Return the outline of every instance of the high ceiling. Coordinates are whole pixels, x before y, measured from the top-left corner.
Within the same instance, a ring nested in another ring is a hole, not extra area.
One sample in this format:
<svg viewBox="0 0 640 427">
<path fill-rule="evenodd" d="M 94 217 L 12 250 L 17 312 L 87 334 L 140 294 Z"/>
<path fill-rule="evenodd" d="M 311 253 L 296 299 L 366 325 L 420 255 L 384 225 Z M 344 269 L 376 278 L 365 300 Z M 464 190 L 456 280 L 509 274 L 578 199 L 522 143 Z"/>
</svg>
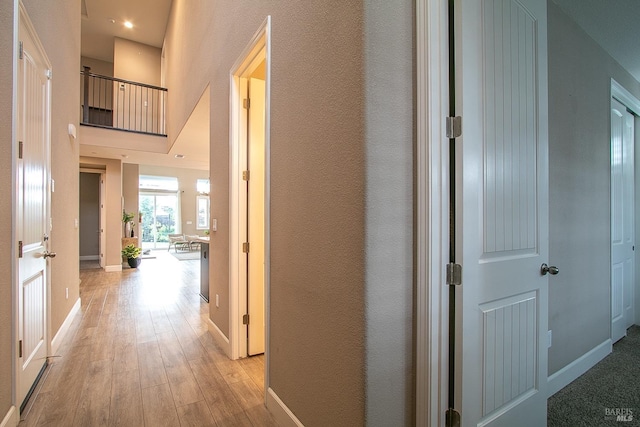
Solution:
<svg viewBox="0 0 640 427">
<path fill-rule="evenodd" d="M 159 48 L 162 48 L 168 20 L 171 8 L 172 0 L 82 0 L 81 56 L 112 62 L 114 53 L 114 37 L 119 37 Z M 150 153 L 133 150 L 81 145 L 79 153 L 83 156 L 121 159 L 127 163 L 132 163 L 196 169 L 209 169 L 209 92 L 207 88 L 167 154 Z M 124 21 L 129 21 L 133 25 L 131 29 L 124 27 Z M 176 154 L 184 157 L 176 158 Z"/>
<path fill-rule="evenodd" d="M 172 0 L 82 0 L 82 24 L 81 28 L 82 56 L 113 62 L 113 37 L 119 37 L 156 47 L 162 48 L 163 42 L 171 7 Z M 125 21 L 131 22 L 133 26 L 130 30 L 124 26 Z"/>
<path fill-rule="evenodd" d="M 640 82 L 640 0 L 617 0 L 613 1 L 597 0 L 552 0 L 557 4 L 588 34 Z"/>
<path fill-rule="evenodd" d="M 161 48 L 173 0 L 82 0 L 82 56 L 113 62 L 113 37 L 119 37 Z M 640 47 L 638 26 L 640 22 L 640 0 L 617 0 L 613 1 L 593 0 L 552 0 L 570 16 L 599 44 L 606 50 L 640 82 Z M 167 155 L 145 155 L 138 152 L 125 152 L 128 150 L 100 150 L 99 156 L 114 158 L 127 158 L 127 161 L 181 167 L 192 164 L 198 168 L 209 168 L 202 159 L 208 159 L 209 124 L 208 117 L 208 94 L 198 105 Z M 128 20 L 134 25 L 132 29 L 125 28 L 123 23 Z M 175 159 L 175 154 L 185 154 L 185 159 Z M 97 155 L 94 149 L 86 155 Z"/>
</svg>

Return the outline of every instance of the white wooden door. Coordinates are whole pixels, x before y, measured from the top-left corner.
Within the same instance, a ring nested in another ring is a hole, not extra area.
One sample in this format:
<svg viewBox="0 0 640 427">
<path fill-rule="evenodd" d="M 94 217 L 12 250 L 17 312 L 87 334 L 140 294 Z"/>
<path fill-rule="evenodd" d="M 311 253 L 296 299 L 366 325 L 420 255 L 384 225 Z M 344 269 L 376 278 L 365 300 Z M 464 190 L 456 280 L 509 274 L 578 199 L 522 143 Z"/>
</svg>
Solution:
<svg viewBox="0 0 640 427">
<path fill-rule="evenodd" d="M 264 353 L 265 349 L 265 300 L 264 296 L 265 288 L 265 80 L 251 78 L 249 82 L 250 105 L 249 112 L 248 147 L 248 161 L 250 176 L 248 187 L 248 239 L 250 246 L 248 257 L 247 291 L 249 320 L 247 350 L 249 356 Z"/>
<path fill-rule="evenodd" d="M 612 322 L 611 335 L 614 343 L 626 335 L 626 329 L 633 324 L 634 314 L 633 308 L 634 260 L 634 122 L 634 115 L 627 111 L 626 107 L 617 100 L 612 98 L 611 107 L 611 314 Z"/>
<path fill-rule="evenodd" d="M 456 75 L 457 83 L 456 114 L 462 115 L 462 137 L 458 139 L 457 165 L 461 184 L 458 188 L 457 259 L 463 270 L 462 285 L 458 290 L 458 317 L 462 332 L 458 335 L 456 400 L 463 426 L 546 426 L 548 290 L 549 275 L 541 275 L 541 265 L 548 262 L 548 166 L 546 0 L 461 0 L 456 15 Z"/>
<path fill-rule="evenodd" d="M 42 255 L 47 251 L 49 228 L 49 185 L 50 107 L 50 82 L 48 76 L 49 64 L 33 29 L 21 8 L 19 32 L 19 38 L 23 45 L 23 58 L 19 60 L 18 95 L 18 122 L 17 137 L 22 146 L 22 158 L 17 161 L 17 235 L 19 251 L 18 296 L 18 368 L 17 401 L 22 403 L 45 364 L 48 350 L 47 289 L 47 259 Z"/>
</svg>

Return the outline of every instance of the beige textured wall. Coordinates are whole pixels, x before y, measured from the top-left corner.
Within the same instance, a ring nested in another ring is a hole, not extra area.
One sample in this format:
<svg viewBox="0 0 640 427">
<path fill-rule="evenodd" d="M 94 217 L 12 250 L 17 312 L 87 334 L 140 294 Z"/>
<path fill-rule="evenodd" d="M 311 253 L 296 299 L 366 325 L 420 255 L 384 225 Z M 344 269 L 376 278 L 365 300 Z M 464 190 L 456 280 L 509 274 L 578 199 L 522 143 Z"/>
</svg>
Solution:
<svg viewBox="0 0 640 427">
<path fill-rule="evenodd" d="M 55 191 L 52 195 L 52 213 L 51 250 L 56 252 L 57 256 L 51 263 L 51 330 L 54 337 L 79 296 L 79 278 L 78 269 L 79 247 L 78 229 L 75 225 L 79 214 L 79 174 L 78 169 L 79 147 L 78 140 L 71 140 L 68 134 L 68 124 L 79 126 L 79 110 L 80 88 L 79 83 L 80 55 L 80 0 L 71 0 L 63 2 L 43 2 L 36 0 L 23 0 L 24 3 L 49 58 L 53 68 L 52 91 L 51 153 L 52 169 L 52 178 L 55 182 Z M 69 298 L 65 299 L 65 288 L 69 288 Z"/>
<path fill-rule="evenodd" d="M 114 55 L 113 72 L 114 77 L 127 80 L 151 85 L 160 86 L 160 71 L 161 49 L 124 39 L 116 37 L 114 41 Z"/>
<path fill-rule="evenodd" d="M 200 170 L 178 168 L 162 167 L 147 165 L 140 165 L 140 175 L 164 176 L 177 177 L 179 182 L 179 188 L 181 192 L 181 232 L 185 234 L 194 235 L 204 235 L 204 230 L 197 230 L 196 203 L 196 184 L 198 179 L 208 179 L 208 172 Z M 187 224 L 188 220 L 193 223 Z"/>
<path fill-rule="evenodd" d="M 17 1 L 1 1 L 0 6 L 0 58 L 3 58 L 4 64 L 0 69 L 0 117 L 4 118 L 0 122 L 0 219 L 0 235 L 5 236 L 3 240 L 7 242 L 11 241 L 13 216 L 12 200 L 13 194 L 12 154 L 13 150 L 12 124 L 13 74 L 14 67 L 10 58 L 14 57 L 13 43 L 14 31 L 14 10 L 17 10 Z M 4 418 L 12 404 L 12 356 L 14 348 L 12 325 L 13 301 L 12 293 L 13 279 L 12 267 L 16 264 L 13 260 L 14 249 L 12 244 L 2 244 L 0 248 L 0 278 L 0 418 Z"/>
<path fill-rule="evenodd" d="M 549 92 L 550 246 L 550 260 L 559 267 L 561 274 L 551 279 L 549 290 L 549 327 L 553 332 L 553 344 L 549 351 L 549 374 L 553 374 L 579 358 L 610 337 L 610 143 L 610 86 L 612 77 L 640 99 L 640 83 L 634 79 L 587 35 L 551 0 L 548 4 L 549 54 Z"/>
<path fill-rule="evenodd" d="M 171 115 L 170 132 L 182 127 L 204 87 L 211 82 L 211 152 L 212 216 L 218 219 L 218 232 L 212 233 L 210 291 L 220 295 L 221 309 L 212 313 L 212 320 L 228 334 L 229 229 L 228 176 L 229 70 L 268 14 L 272 14 L 274 29 L 272 74 L 271 131 L 271 303 L 270 386 L 305 425 L 361 425 L 364 421 L 364 125 L 361 103 L 363 93 L 362 68 L 362 7 L 355 2 L 333 2 L 329 8 L 325 3 L 285 2 L 273 4 L 226 0 L 213 5 L 204 4 L 195 11 L 184 1 L 175 1 L 165 49 L 168 64 L 167 86 L 181 97 L 169 97 Z"/>
<path fill-rule="evenodd" d="M 122 264 L 121 251 L 121 239 L 123 234 L 122 211 L 122 162 L 118 160 L 87 157 L 80 157 L 80 164 L 85 167 L 95 167 L 101 169 L 105 169 L 105 195 L 106 223 L 104 226 L 104 232 L 106 236 L 105 266 L 118 266 Z"/>
<path fill-rule="evenodd" d="M 228 334 L 229 238 L 229 71 L 267 15 L 272 15 L 271 150 L 271 200 L 270 387 L 305 425 L 375 425 L 376 405 L 390 412 L 383 419 L 396 426 L 411 423 L 412 265 L 411 261 L 413 109 L 412 90 L 412 7 L 399 1 L 384 2 L 258 2 L 230 0 L 201 4 L 195 11 L 186 0 L 174 0 L 165 46 L 167 87 L 181 97 L 169 97 L 169 140 L 183 127 L 203 88 L 211 84 L 211 152 L 212 216 L 218 219 L 218 232 L 212 233 L 211 292 L 220 295 L 221 307 L 210 315 L 221 331 Z M 390 254 L 394 256 L 381 264 L 388 267 L 394 258 L 401 263 L 376 280 L 372 264 Z M 379 189 L 367 184 L 367 167 L 389 179 Z M 387 392 L 373 393 L 373 389 L 391 379 L 394 383 Z M 370 102 L 383 102 L 381 109 L 366 107 Z M 395 48 L 399 50 L 391 55 L 381 51 Z M 390 23 L 383 23 L 384 14 L 390 15 Z M 378 232 L 367 228 L 384 225 Z M 367 359 L 369 347 L 376 355 Z M 376 319 L 369 329 L 364 322 Z M 379 127 L 370 121 L 381 120 Z"/>
<path fill-rule="evenodd" d="M 114 65 L 112 62 L 108 62 L 92 58 L 85 57 L 81 57 L 81 67 L 88 66 L 91 68 L 90 72 L 96 74 L 106 76 L 113 77 L 114 73 Z"/>
<path fill-rule="evenodd" d="M 415 425 L 413 363 L 413 179 L 414 116 L 413 57 L 414 18 L 412 2 L 393 0 L 366 0 L 365 5 L 365 98 L 362 103 L 365 111 L 366 135 L 366 201 L 365 205 L 366 301 L 366 421 L 368 425 L 390 426 Z"/>
</svg>

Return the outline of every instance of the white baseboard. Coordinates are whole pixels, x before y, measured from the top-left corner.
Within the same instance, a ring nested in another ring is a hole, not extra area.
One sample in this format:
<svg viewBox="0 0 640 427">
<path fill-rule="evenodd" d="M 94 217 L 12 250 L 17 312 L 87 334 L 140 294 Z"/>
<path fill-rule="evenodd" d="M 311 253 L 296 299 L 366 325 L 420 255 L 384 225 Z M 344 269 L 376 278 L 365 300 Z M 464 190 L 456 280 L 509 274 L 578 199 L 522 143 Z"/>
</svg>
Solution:
<svg viewBox="0 0 640 427">
<path fill-rule="evenodd" d="M 81 256 L 80 255 L 79 260 L 82 261 L 99 260 L 100 259 L 99 255 L 86 255 L 85 256 Z"/>
<path fill-rule="evenodd" d="M 271 388 L 268 388 L 267 397 L 267 407 L 274 417 L 280 426 L 287 427 L 304 427 L 304 426 L 291 410 L 290 410 Z"/>
<path fill-rule="evenodd" d="M 230 341 L 211 319 L 209 317 L 208 322 L 208 329 L 211 334 L 216 342 L 223 350 L 228 357 L 231 358 L 231 350 Z"/>
<path fill-rule="evenodd" d="M 58 352 L 61 343 L 64 339 L 76 314 L 80 310 L 81 304 L 81 300 L 79 297 L 76 302 L 70 311 L 65 320 L 54 337 L 51 342 L 51 355 L 56 355 Z"/>
<path fill-rule="evenodd" d="M 118 265 L 106 265 L 104 268 L 105 272 L 118 272 L 122 271 L 122 264 Z"/>
<path fill-rule="evenodd" d="M 611 339 L 608 339 L 571 363 L 550 376 L 548 378 L 547 388 L 549 397 L 556 393 L 579 377 L 595 365 L 605 357 L 612 352 L 612 344 Z"/>
<path fill-rule="evenodd" d="M 16 407 L 12 405 L 9 409 L 9 410 L 0 424 L 0 427 L 15 427 L 18 425 L 19 421 L 18 412 Z"/>
</svg>

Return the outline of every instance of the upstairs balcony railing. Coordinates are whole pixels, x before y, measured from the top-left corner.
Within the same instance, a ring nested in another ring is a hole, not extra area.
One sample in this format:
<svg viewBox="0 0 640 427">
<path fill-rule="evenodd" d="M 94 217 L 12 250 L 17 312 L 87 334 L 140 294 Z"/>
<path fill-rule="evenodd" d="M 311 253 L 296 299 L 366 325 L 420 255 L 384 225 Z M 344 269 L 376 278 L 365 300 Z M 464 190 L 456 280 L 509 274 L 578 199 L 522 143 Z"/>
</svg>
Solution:
<svg viewBox="0 0 640 427">
<path fill-rule="evenodd" d="M 167 89 L 159 87 L 91 73 L 89 67 L 85 67 L 81 74 L 82 78 L 81 95 L 81 124 L 91 126 L 108 128 L 140 133 L 166 136 L 165 113 L 167 98 Z"/>
</svg>

